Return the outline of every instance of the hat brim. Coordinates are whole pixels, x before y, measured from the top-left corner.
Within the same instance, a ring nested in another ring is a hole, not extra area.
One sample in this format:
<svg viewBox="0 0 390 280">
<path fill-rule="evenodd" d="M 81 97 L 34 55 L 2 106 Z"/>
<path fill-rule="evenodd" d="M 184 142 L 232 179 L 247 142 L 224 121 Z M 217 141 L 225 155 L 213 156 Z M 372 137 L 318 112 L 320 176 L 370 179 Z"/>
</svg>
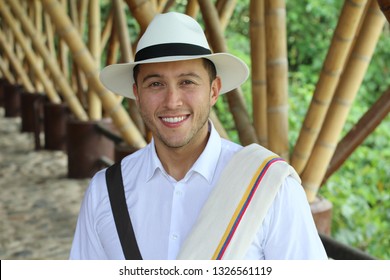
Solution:
<svg viewBox="0 0 390 280">
<path fill-rule="evenodd" d="M 213 62 L 217 70 L 217 74 L 221 79 L 222 85 L 220 94 L 223 94 L 232 90 L 240 86 L 248 78 L 249 70 L 246 64 L 240 59 L 228 53 L 214 53 L 216 54 L 193 56 L 174 56 L 162 57 L 135 62 L 109 65 L 102 69 L 99 76 L 101 81 L 105 87 L 114 93 L 128 98 L 135 99 L 133 88 L 134 81 L 133 76 L 133 70 L 136 64 L 156 63 L 187 60 L 201 58 L 207 58 Z"/>
</svg>

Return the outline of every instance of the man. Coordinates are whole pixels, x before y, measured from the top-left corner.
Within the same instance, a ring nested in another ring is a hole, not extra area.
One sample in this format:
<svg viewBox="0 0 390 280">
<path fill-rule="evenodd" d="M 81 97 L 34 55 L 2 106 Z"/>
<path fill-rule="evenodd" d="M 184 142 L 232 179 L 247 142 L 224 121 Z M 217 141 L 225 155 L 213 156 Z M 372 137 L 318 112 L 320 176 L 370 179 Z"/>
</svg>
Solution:
<svg viewBox="0 0 390 280">
<path fill-rule="evenodd" d="M 220 138 L 209 118 L 210 111 L 220 95 L 240 86 L 248 77 L 248 67 L 239 59 L 227 53 L 212 54 L 202 29 L 194 19 L 185 15 L 173 12 L 156 16 L 138 43 L 136 55 L 134 63 L 111 65 L 102 70 L 100 77 L 106 87 L 116 93 L 135 100 L 145 123 L 152 133 L 153 139 L 149 145 L 123 159 L 120 164 L 126 205 L 142 259 L 213 258 L 204 254 L 208 247 L 216 245 L 212 235 L 218 243 L 221 236 L 213 233 L 226 231 L 219 226 L 219 221 L 225 220 L 229 223 L 230 216 L 220 218 L 220 214 L 236 210 L 229 201 L 234 200 L 238 193 L 246 188 L 245 184 L 234 184 L 229 190 L 229 182 L 219 183 L 222 177 L 226 178 L 234 172 L 226 171 L 228 163 L 232 170 L 241 169 L 232 159 L 245 150 L 239 145 Z M 267 208 L 260 206 L 259 210 L 265 213 L 263 218 L 250 208 L 242 220 L 248 220 L 253 232 L 248 235 L 244 224 L 238 226 L 238 240 L 240 235 L 252 237 L 240 241 L 248 242 L 247 246 L 240 245 L 230 249 L 232 258 L 253 259 L 326 259 L 326 254 L 315 227 L 303 188 L 293 176 L 282 177 L 276 174 L 282 182 Z M 107 189 L 106 170 L 102 170 L 93 177 L 82 204 L 70 256 L 71 259 L 125 259 L 124 251 L 117 231 L 112 209 Z M 221 204 L 220 212 L 206 209 Z M 231 178 L 238 181 L 247 176 L 238 175 Z M 199 255 L 191 255 L 193 251 L 199 251 Z M 184 247 L 191 248 L 188 255 Z M 206 225 L 216 225 L 211 228 Z"/>
</svg>

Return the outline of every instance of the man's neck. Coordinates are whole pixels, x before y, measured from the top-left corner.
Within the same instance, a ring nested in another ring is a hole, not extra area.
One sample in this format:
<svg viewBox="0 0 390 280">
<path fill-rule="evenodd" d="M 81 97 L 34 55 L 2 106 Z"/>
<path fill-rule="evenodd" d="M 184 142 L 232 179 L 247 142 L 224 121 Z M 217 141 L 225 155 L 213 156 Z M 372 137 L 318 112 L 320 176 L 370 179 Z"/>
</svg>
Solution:
<svg viewBox="0 0 390 280">
<path fill-rule="evenodd" d="M 206 138 L 200 143 L 192 144 L 191 142 L 184 147 L 178 148 L 171 148 L 161 145 L 156 144 L 156 151 L 159 158 L 166 172 L 173 178 L 178 181 L 184 178 L 187 173 L 202 153 L 206 146 L 209 136 L 209 132 Z"/>
</svg>

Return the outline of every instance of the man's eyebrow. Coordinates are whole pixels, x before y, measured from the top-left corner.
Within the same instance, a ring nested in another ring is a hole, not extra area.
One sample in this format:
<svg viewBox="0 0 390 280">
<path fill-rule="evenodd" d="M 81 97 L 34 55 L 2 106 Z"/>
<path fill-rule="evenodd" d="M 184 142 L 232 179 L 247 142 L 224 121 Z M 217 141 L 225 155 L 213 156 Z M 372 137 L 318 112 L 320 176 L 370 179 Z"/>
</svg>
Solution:
<svg viewBox="0 0 390 280">
<path fill-rule="evenodd" d="M 190 76 L 198 78 L 201 78 L 200 75 L 197 74 L 193 72 L 189 72 L 187 73 L 183 73 L 179 75 L 179 77 L 183 77 Z"/>
<path fill-rule="evenodd" d="M 147 75 L 143 78 L 142 82 L 144 82 L 149 79 L 152 78 L 158 78 L 162 77 L 162 75 L 155 73 L 157 74 L 151 74 Z"/>
</svg>

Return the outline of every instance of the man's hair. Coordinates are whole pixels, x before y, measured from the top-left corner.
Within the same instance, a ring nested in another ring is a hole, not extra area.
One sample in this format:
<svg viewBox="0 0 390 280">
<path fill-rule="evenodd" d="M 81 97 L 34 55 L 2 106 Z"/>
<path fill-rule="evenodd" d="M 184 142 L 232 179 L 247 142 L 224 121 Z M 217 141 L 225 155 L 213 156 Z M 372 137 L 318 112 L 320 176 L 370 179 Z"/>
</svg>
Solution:
<svg viewBox="0 0 390 280">
<path fill-rule="evenodd" d="M 202 58 L 203 64 L 205 68 L 209 75 L 210 81 L 210 83 L 216 79 L 217 73 L 216 68 L 213 62 L 208 59 L 204 58 Z M 139 68 L 140 64 L 138 64 L 134 66 L 133 71 L 133 76 L 136 86 L 137 84 L 137 79 L 139 72 Z"/>
</svg>

